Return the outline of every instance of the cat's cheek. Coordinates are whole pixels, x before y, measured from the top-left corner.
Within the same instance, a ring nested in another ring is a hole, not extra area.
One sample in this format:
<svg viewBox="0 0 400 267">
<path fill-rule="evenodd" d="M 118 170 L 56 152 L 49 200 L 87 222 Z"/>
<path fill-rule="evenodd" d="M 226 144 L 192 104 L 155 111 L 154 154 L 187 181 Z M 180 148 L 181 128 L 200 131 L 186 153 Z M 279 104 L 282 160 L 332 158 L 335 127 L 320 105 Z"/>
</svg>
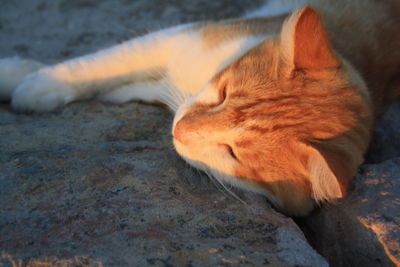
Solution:
<svg viewBox="0 0 400 267">
<path fill-rule="evenodd" d="M 199 169 L 204 170 L 210 170 L 217 173 L 224 175 L 234 176 L 237 163 L 234 159 L 228 157 L 225 152 L 217 147 L 209 146 L 205 145 L 191 146 L 189 147 L 184 145 L 175 139 L 173 141 L 175 149 L 180 156 L 191 165 Z"/>
</svg>

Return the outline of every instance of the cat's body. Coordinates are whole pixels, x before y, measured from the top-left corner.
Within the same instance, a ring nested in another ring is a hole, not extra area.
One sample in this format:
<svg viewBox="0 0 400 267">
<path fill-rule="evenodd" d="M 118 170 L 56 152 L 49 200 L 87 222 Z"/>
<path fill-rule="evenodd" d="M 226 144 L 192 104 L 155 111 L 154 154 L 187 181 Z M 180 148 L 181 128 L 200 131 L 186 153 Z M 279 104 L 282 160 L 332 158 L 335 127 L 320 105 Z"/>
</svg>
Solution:
<svg viewBox="0 0 400 267">
<path fill-rule="evenodd" d="M 253 13 L 270 15 L 263 18 L 248 18 L 211 23 L 197 23 L 178 26 L 139 37 L 115 47 L 49 67 L 42 67 L 37 63 L 15 59 L 0 60 L 0 97 L 11 98 L 14 109 L 39 111 L 50 110 L 73 101 L 91 98 L 120 103 L 132 100 L 159 101 L 166 103 L 175 113 L 173 126 L 174 144 L 179 154 L 192 165 L 212 174 L 217 179 L 267 195 L 274 204 L 290 214 L 301 215 L 310 211 L 316 202 L 331 201 L 344 196 L 350 180 L 355 174 L 369 143 L 372 122 L 386 104 L 400 95 L 400 49 L 400 38 L 396 35 L 400 25 L 400 4 L 395 0 L 378 1 L 368 0 L 309 0 L 302 3 L 312 5 L 295 12 L 284 22 L 286 7 L 276 10 L 267 9 L 279 1 L 269 2 L 266 10 Z M 290 8 L 299 5 L 299 1 L 289 1 Z"/>
</svg>

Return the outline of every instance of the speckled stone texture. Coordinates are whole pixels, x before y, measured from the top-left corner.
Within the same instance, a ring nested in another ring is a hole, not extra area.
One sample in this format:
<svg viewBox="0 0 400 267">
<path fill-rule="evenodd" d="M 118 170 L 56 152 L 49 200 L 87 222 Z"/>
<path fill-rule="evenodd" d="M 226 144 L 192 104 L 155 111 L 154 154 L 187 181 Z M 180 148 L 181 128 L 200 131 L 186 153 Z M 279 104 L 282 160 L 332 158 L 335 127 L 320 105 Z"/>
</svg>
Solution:
<svg viewBox="0 0 400 267">
<path fill-rule="evenodd" d="M 28 115 L 14 114 L 5 105 L 0 108 L 1 163 L 0 186 L 0 249 L 3 253 L 0 263 L 22 260 L 28 263 L 85 261 L 88 265 L 121 266 L 211 266 L 240 264 L 244 266 L 258 266 L 262 264 L 276 266 L 292 266 L 299 264 L 306 266 L 327 266 L 323 259 L 312 250 L 293 221 L 271 210 L 264 201 L 252 196 L 241 195 L 248 204 L 244 204 L 215 188 L 207 179 L 191 169 L 178 158 L 171 145 L 169 130 L 171 116 L 160 107 L 134 103 L 122 106 L 83 103 L 71 105 L 57 112 L 39 115 Z"/>
<path fill-rule="evenodd" d="M 73 104 L 51 113 L 39 114 L 16 114 L 4 102 L 0 107 L 0 266 L 255 266 L 328 266 L 327 262 L 312 249 L 293 220 L 273 211 L 263 199 L 255 196 L 237 193 L 247 204 L 241 203 L 205 177 L 185 164 L 173 150 L 170 132 L 171 115 L 162 107 L 135 103 L 120 105 L 110 105 L 92 102 Z M 19 56 L 37 59 L 48 64 L 90 52 L 147 31 L 186 21 L 234 16 L 251 6 L 244 1 L 172 1 L 124 0 L 106 1 L 84 0 L 2 0 L 0 11 L 0 57 Z M 252 1 L 253 6 L 261 1 Z"/>
</svg>

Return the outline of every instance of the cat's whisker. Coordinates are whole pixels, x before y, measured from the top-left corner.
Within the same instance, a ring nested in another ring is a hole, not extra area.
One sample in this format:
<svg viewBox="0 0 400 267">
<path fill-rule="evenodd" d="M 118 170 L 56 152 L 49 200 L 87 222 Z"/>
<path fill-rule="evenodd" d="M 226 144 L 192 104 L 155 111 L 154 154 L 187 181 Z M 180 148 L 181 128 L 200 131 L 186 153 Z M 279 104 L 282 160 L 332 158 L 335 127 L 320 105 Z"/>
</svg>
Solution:
<svg viewBox="0 0 400 267">
<path fill-rule="evenodd" d="M 222 193 L 227 196 L 231 196 L 231 195 L 228 190 L 225 189 L 223 185 L 221 185 L 219 181 L 214 177 L 208 173 L 205 172 L 207 176 L 218 190 Z M 200 171 L 197 172 L 200 173 Z"/>
<path fill-rule="evenodd" d="M 172 110 L 176 111 L 177 108 L 179 103 L 176 101 L 178 98 L 174 92 L 176 90 L 172 90 L 173 87 L 165 80 L 163 79 L 160 81 L 164 88 L 168 90 L 166 90 L 161 92 L 161 97 L 162 95 L 163 100 L 168 101 L 168 103 L 172 105 L 175 108 Z"/>
<path fill-rule="evenodd" d="M 204 171 L 207 175 L 213 182 L 216 181 L 217 181 L 219 185 L 223 187 L 226 191 L 230 195 L 239 201 L 243 204 L 247 205 L 247 203 L 243 200 L 230 189 L 221 181 L 216 177 L 212 175 L 207 171 Z M 226 192 L 224 191 L 222 190 L 222 192 Z"/>
<path fill-rule="evenodd" d="M 173 102 L 172 104 L 168 99 L 163 98 L 162 101 L 163 103 L 167 105 L 170 109 L 174 110 L 176 107 Z"/>
<path fill-rule="evenodd" d="M 185 95 L 185 94 L 182 90 L 178 90 L 176 87 L 172 86 L 169 83 L 169 87 L 171 91 L 172 89 L 172 92 L 176 97 L 178 100 L 180 104 L 184 102 L 186 98 Z"/>
<path fill-rule="evenodd" d="M 165 101 L 165 102 L 169 108 L 173 111 L 174 111 L 178 108 L 175 106 L 175 104 L 168 102 Z"/>
<path fill-rule="evenodd" d="M 162 92 L 161 95 L 162 100 L 174 111 L 176 111 L 178 107 L 178 105 L 172 96 L 166 92 Z"/>
<path fill-rule="evenodd" d="M 187 96 L 184 90 L 180 90 L 175 86 L 169 86 L 170 90 L 172 90 L 172 92 L 176 98 L 179 102 L 177 103 L 181 104 L 185 102 L 187 98 Z M 175 70 L 180 73 L 181 72 L 178 68 L 178 70 Z M 185 75 L 183 74 L 178 74 L 181 75 Z"/>
<path fill-rule="evenodd" d="M 171 94 L 172 95 L 174 100 L 176 100 L 177 104 L 182 104 L 184 102 L 185 98 L 183 95 L 180 90 L 178 90 L 167 81 L 163 81 L 164 84 L 167 89 Z"/>
<path fill-rule="evenodd" d="M 182 91 L 178 91 L 180 94 L 181 99 L 181 103 L 185 103 L 186 102 L 188 98 L 188 94 L 186 94 Z"/>
<path fill-rule="evenodd" d="M 203 173 L 207 173 L 206 174 L 209 179 L 214 185 L 218 190 L 224 194 L 226 194 L 226 190 L 225 192 L 221 187 L 220 183 L 218 182 L 216 182 L 216 178 L 213 177 L 213 176 L 206 172 Z M 197 171 L 200 175 L 201 171 L 198 170 Z"/>
<path fill-rule="evenodd" d="M 167 88 L 170 93 L 172 98 L 176 104 L 178 106 L 182 104 L 186 101 L 186 97 L 173 87 L 168 85 L 166 85 Z"/>
<path fill-rule="evenodd" d="M 176 108 L 178 105 L 175 98 L 170 92 L 170 86 L 164 81 L 162 81 L 163 86 L 168 90 L 164 91 L 161 91 L 161 95 L 162 99 L 172 105 Z"/>
<path fill-rule="evenodd" d="M 174 92 L 172 85 L 171 87 L 170 84 L 168 82 L 163 80 L 162 82 L 164 86 L 167 90 L 167 91 L 163 93 L 167 93 L 171 99 L 173 99 L 176 103 L 177 98 L 175 93 Z"/>
</svg>

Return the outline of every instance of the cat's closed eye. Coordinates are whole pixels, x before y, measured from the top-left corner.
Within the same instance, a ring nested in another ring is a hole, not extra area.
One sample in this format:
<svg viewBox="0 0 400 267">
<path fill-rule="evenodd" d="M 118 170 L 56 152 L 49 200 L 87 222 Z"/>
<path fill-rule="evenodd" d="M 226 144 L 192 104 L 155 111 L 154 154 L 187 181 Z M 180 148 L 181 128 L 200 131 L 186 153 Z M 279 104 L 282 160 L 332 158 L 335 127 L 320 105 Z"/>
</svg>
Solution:
<svg viewBox="0 0 400 267">
<path fill-rule="evenodd" d="M 212 108 L 218 107 L 219 106 L 225 103 L 225 101 L 227 97 L 227 84 L 225 83 L 223 83 L 222 86 L 218 86 L 217 88 L 218 100 L 212 104 L 208 105 Z"/>
<path fill-rule="evenodd" d="M 239 160 L 233 149 L 230 145 L 226 144 L 221 144 L 221 146 L 223 146 L 226 151 L 230 156 L 231 157 L 236 160 L 239 161 Z"/>
<path fill-rule="evenodd" d="M 223 104 L 225 101 L 227 97 L 227 84 L 224 84 L 219 91 L 220 91 L 220 104 Z"/>
</svg>

